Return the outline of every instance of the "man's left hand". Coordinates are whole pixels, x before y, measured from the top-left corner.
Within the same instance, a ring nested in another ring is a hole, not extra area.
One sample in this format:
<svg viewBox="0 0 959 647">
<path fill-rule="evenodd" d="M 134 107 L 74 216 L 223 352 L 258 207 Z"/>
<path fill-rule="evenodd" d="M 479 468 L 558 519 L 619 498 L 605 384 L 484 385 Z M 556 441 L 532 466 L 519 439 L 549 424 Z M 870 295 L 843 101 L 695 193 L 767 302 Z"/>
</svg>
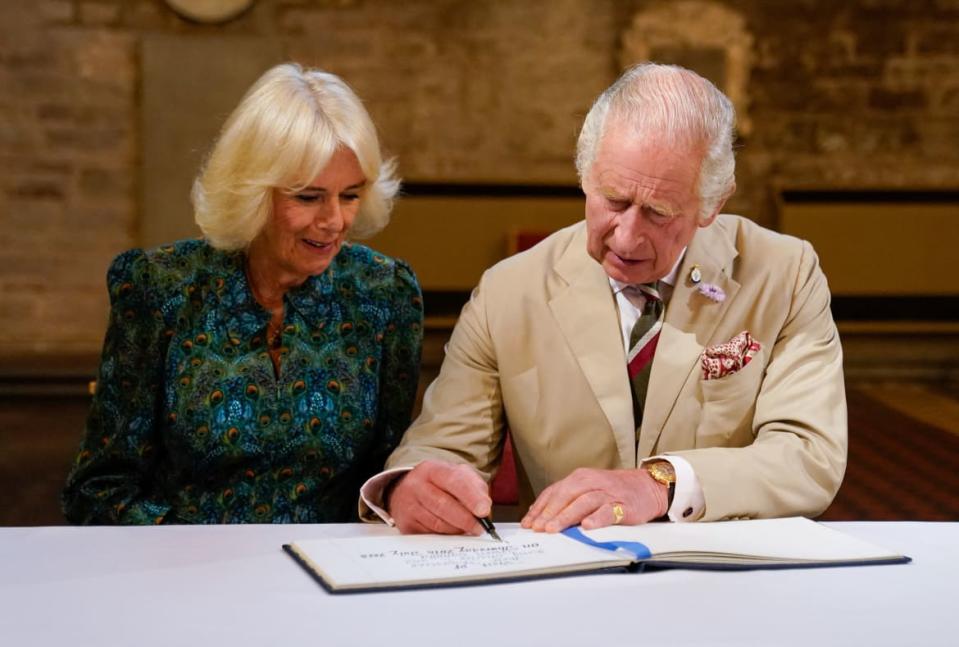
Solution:
<svg viewBox="0 0 959 647">
<path fill-rule="evenodd" d="M 586 530 L 617 524 L 632 525 L 643 523 L 663 516 L 667 510 L 668 493 L 666 486 L 653 479 L 645 469 L 604 470 L 588 468 L 579 468 L 563 479 L 547 487 L 536 500 L 522 520 L 522 527 L 538 531 L 559 532 L 568 527 L 579 524 Z"/>
</svg>

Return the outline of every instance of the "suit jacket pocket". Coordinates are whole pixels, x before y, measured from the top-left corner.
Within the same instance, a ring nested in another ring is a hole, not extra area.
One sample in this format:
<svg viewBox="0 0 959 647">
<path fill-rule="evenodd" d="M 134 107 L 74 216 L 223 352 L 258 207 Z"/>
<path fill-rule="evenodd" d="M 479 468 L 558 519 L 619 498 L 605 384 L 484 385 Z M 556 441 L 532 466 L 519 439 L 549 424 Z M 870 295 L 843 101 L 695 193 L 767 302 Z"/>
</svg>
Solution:
<svg viewBox="0 0 959 647">
<path fill-rule="evenodd" d="M 696 447 L 740 447 L 750 444 L 754 438 L 752 423 L 757 397 L 761 386 L 765 368 L 765 348 L 761 348 L 747 365 L 735 373 L 719 379 L 709 380 L 700 380 L 699 386 L 702 400 L 702 408 L 700 420 L 696 432 Z"/>
</svg>

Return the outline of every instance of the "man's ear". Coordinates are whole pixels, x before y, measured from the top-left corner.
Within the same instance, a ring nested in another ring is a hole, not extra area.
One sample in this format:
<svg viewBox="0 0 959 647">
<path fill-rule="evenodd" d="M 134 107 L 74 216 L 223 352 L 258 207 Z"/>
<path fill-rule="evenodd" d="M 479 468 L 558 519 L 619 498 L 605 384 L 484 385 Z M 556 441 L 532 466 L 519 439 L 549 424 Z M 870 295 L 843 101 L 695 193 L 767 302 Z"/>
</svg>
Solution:
<svg viewBox="0 0 959 647">
<path fill-rule="evenodd" d="M 735 182 L 733 184 L 724 196 L 716 204 L 711 214 L 705 219 L 700 220 L 698 226 L 704 228 L 712 224 L 713 222 L 722 210 L 727 200 L 732 196 L 736 188 Z"/>
<path fill-rule="evenodd" d="M 593 188 L 593 183 L 590 176 L 592 171 L 588 171 L 587 174 L 580 179 L 580 187 L 584 195 L 588 195 L 588 194 Z"/>
</svg>

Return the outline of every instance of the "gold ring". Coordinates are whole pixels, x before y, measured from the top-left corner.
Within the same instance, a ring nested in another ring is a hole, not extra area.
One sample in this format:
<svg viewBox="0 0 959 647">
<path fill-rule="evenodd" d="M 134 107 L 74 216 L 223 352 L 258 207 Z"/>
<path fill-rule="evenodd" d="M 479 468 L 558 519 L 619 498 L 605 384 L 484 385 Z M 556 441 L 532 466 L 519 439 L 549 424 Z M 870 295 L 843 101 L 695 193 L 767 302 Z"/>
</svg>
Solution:
<svg viewBox="0 0 959 647">
<path fill-rule="evenodd" d="M 613 525 L 617 525 L 621 523 L 625 516 L 622 505 L 618 503 L 614 503 L 612 506 L 612 511 L 614 518 Z"/>
</svg>

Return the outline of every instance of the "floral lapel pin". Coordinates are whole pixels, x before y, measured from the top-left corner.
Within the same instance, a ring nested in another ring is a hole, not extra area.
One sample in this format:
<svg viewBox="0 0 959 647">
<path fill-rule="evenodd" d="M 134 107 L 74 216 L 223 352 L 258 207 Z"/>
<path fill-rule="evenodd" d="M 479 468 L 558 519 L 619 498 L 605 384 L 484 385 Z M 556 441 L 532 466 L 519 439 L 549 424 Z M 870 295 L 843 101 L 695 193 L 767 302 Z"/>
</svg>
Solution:
<svg viewBox="0 0 959 647">
<path fill-rule="evenodd" d="M 699 265 L 694 264 L 691 269 L 689 275 L 690 282 L 697 286 L 698 292 L 709 299 L 715 302 L 720 303 L 724 301 L 726 296 L 724 291 L 719 286 L 709 283 L 702 283 L 702 272 Z"/>
<path fill-rule="evenodd" d="M 697 288 L 702 295 L 715 302 L 720 303 L 724 301 L 726 297 L 726 295 L 722 288 L 716 285 L 708 283 L 700 283 Z"/>
</svg>

